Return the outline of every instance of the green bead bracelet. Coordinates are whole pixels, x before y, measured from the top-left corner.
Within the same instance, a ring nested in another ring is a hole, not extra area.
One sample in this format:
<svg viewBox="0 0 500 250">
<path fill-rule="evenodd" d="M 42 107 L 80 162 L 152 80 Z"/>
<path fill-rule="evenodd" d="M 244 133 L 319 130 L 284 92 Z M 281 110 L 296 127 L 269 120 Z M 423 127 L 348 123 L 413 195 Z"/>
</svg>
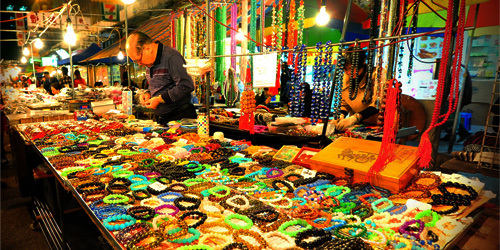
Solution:
<svg viewBox="0 0 500 250">
<path fill-rule="evenodd" d="M 125 203 L 129 201 L 129 197 L 125 195 L 116 194 L 112 194 L 107 196 L 102 200 L 106 203 L 112 204 L 121 203 Z"/>
<path fill-rule="evenodd" d="M 253 225 L 253 221 L 249 218 L 246 216 L 239 214 L 230 214 L 230 215 L 225 217 L 224 222 L 229 225 L 236 230 L 245 229 L 250 229 Z M 242 225 L 235 224 L 231 222 L 232 219 L 236 219 L 241 220 L 245 222 L 245 225 L 241 226 Z"/>
<path fill-rule="evenodd" d="M 312 228 L 312 226 L 304 220 L 300 219 L 296 219 L 298 220 L 292 220 L 284 223 L 279 227 L 278 231 L 282 233 L 292 237 L 296 237 L 297 234 L 301 232 Z M 295 225 L 300 225 L 304 227 L 300 229 L 295 231 L 286 231 L 287 228 Z"/>
<path fill-rule="evenodd" d="M 365 236 L 367 231 L 366 227 L 360 225 L 350 224 L 346 224 L 348 225 L 344 225 L 337 228 L 335 228 L 334 233 L 335 236 L 341 239 L 348 239 L 357 237 L 361 237 Z M 363 230 L 359 233 L 353 234 L 355 235 L 346 236 L 342 234 L 341 234 L 340 230 L 345 229 L 348 228 L 360 229 Z"/>
<path fill-rule="evenodd" d="M 132 175 L 134 175 L 134 172 L 133 171 L 125 170 L 121 170 L 117 171 L 112 174 L 114 176 L 112 177 L 118 178 L 122 177 L 123 178 L 127 178 Z"/>
<path fill-rule="evenodd" d="M 208 191 L 210 195 L 211 194 L 219 198 L 221 198 L 229 195 L 231 191 L 231 189 L 229 187 L 225 186 L 216 186 L 212 188 L 211 187 Z M 217 193 L 220 191 L 225 191 L 225 194 L 221 194 Z"/>
</svg>

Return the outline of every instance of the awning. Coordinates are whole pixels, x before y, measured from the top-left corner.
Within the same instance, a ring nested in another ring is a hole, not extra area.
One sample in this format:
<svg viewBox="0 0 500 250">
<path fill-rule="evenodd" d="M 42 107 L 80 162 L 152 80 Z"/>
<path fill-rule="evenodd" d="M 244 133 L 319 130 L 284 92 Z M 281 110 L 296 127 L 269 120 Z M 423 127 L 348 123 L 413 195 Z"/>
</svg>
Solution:
<svg viewBox="0 0 500 250">
<path fill-rule="evenodd" d="M 92 44 L 81 52 L 76 54 L 72 56 L 73 64 L 81 64 L 83 61 L 84 60 L 94 55 L 100 51 L 102 50 L 97 44 L 93 43 Z M 58 65 L 66 65 L 70 64 L 70 58 L 65 58 L 67 59 L 60 60 L 58 61 Z"/>
<path fill-rule="evenodd" d="M 122 64 L 126 63 L 126 58 L 119 60 L 117 56 L 119 52 L 121 47 L 124 54 L 126 53 L 125 48 L 125 38 L 122 38 L 122 39 L 109 46 L 90 57 L 82 61 L 83 62 L 91 64 L 105 63 L 106 64 Z"/>
</svg>

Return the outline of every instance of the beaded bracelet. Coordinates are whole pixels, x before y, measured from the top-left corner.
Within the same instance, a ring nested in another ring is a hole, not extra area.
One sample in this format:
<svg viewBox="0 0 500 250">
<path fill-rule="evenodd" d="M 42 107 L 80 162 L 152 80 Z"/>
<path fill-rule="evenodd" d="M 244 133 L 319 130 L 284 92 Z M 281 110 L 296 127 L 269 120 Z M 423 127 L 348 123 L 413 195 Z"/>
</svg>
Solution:
<svg viewBox="0 0 500 250">
<path fill-rule="evenodd" d="M 279 227 L 278 231 L 282 233 L 295 238 L 298 233 L 306 230 L 312 228 L 312 226 L 306 222 L 307 221 L 300 219 L 296 219 L 298 220 L 292 220 L 284 223 Z M 286 231 L 286 229 L 295 225 L 299 225 L 303 227 L 295 231 Z"/>
<path fill-rule="evenodd" d="M 371 204 L 372 209 L 379 213 L 386 211 L 394 206 L 392 202 L 392 201 L 387 198 L 381 198 L 375 201 Z M 383 202 L 387 202 L 388 204 L 388 205 L 382 208 L 378 208 L 377 206 Z"/>
<path fill-rule="evenodd" d="M 142 234 L 130 241 L 127 246 L 127 249 L 133 250 L 146 249 L 152 249 L 158 247 L 164 239 L 162 234 L 160 232 L 154 231 L 149 231 L 147 232 Z M 136 245 L 141 242 L 149 242 L 144 244 L 146 245 L 136 246 Z M 147 238 L 152 238 L 155 240 L 150 240 L 146 241 Z"/>
<path fill-rule="evenodd" d="M 146 190 L 135 190 L 131 192 L 133 193 L 132 194 L 135 199 L 140 200 L 146 199 L 151 197 L 151 194 Z"/>
<path fill-rule="evenodd" d="M 125 196 L 126 195 L 116 194 L 112 194 L 107 196 L 102 200 L 106 203 L 116 204 L 119 203 L 125 203 L 129 201 L 129 197 Z"/>
<path fill-rule="evenodd" d="M 229 225 L 233 228 L 237 230 L 244 229 L 250 229 L 253 225 L 253 221 L 249 218 L 246 216 L 238 214 L 229 214 L 231 215 L 227 216 L 226 217 L 224 220 L 225 223 Z M 239 225 L 232 222 L 231 221 L 232 219 L 236 219 L 245 222 L 245 225 Z"/>
<path fill-rule="evenodd" d="M 180 210 L 176 206 L 168 204 L 164 204 L 154 207 L 156 214 L 162 215 L 166 215 L 175 216 Z M 161 211 L 165 209 L 171 209 L 175 211 L 168 213 L 163 212 Z"/>
<path fill-rule="evenodd" d="M 144 206 L 134 206 L 127 209 L 127 214 L 131 215 L 133 217 L 138 220 L 148 220 L 154 217 L 155 213 L 154 209 Z"/>
<path fill-rule="evenodd" d="M 189 228 L 187 231 L 187 233 L 192 234 L 192 236 L 188 238 L 181 238 L 173 239 L 169 239 L 169 241 L 175 243 L 188 244 L 193 242 L 199 238 L 201 234 L 199 231 L 194 228 Z M 168 231 L 168 234 L 174 234 L 183 230 L 182 228 L 175 228 L 173 229 Z"/>
<path fill-rule="evenodd" d="M 201 200 L 195 198 L 187 197 L 178 197 L 178 198 L 174 200 L 174 205 L 179 208 L 179 210 L 183 211 L 188 210 L 193 210 L 198 209 L 201 203 Z M 186 206 L 181 204 L 181 202 L 185 202 L 193 204 L 192 205 Z"/>
<path fill-rule="evenodd" d="M 163 193 L 157 196 L 160 199 L 165 202 L 172 202 L 179 197 L 183 197 L 184 196 L 180 193 L 174 192 L 165 192 L 167 193 Z M 172 198 L 165 198 L 168 196 L 175 196 Z"/>
<path fill-rule="evenodd" d="M 337 238 L 344 239 L 348 239 L 357 237 L 361 237 L 365 236 L 367 231 L 366 227 L 360 225 L 348 224 L 346 225 L 345 225 L 335 228 L 333 233 Z M 359 229 L 362 231 L 358 232 L 360 230 L 356 230 L 349 235 L 347 237 L 346 235 L 341 233 L 341 229 L 342 230 L 348 228 Z"/>
<path fill-rule="evenodd" d="M 108 186 L 106 188 L 107 191 L 113 194 L 125 194 L 129 192 L 130 191 L 129 187 L 123 184 L 108 184 Z"/>
<path fill-rule="evenodd" d="M 192 224 L 187 224 L 188 228 L 196 228 L 201 225 L 206 221 L 208 217 L 207 214 L 204 213 L 199 211 L 191 211 L 181 215 L 179 218 L 179 220 L 183 220 L 183 221 L 188 217 L 192 219 L 196 219 L 198 220 L 196 223 Z"/>
<path fill-rule="evenodd" d="M 318 247 L 326 242 L 331 240 L 331 234 L 326 231 L 320 229 L 314 228 L 312 228 L 298 233 L 295 239 L 295 241 L 296 245 L 305 249 L 317 249 Z M 314 240 L 306 241 L 306 239 L 310 239 L 308 238 L 314 238 Z"/>
<path fill-rule="evenodd" d="M 429 209 L 418 213 L 415 217 L 416 220 L 420 220 L 424 217 L 432 216 L 432 220 L 429 222 L 425 223 L 425 227 L 434 227 L 436 224 L 441 218 L 441 216 L 435 212 Z"/>
<path fill-rule="evenodd" d="M 150 198 L 144 199 L 140 201 L 140 205 L 143 206 L 149 207 L 154 209 L 155 208 L 161 205 L 163 205 L 163 201 L 159 199 L 156 197 L 152 197 Z"/>
<path fill-rule="evenodd" d="M 112 174 L 114 176 L 112 177 L 118 178 L 120 177 L 127 178 L 135 173 L 132 171 L 124 170 L 120 170 L 118 171 L 117 171 Z"/>
<path fill-rule="evenodd" d="M 251 249 L 255 249 L 255 250 L 267 248 L 267 244 L 264 238 L 258 233 L 257 232 L 246 229 L 236 231 L 233 235 L 233 239 L 237 242 L 239 242 L 247 245 Z M 259 245 L 256 246 L 245 240 L 242 236 L 252 237 Z"/>
<path fill-rule="evenodd" d="M 230 188 L 226 186 L 215 186 L 217 187 L 210 188 L 208 191 L 210 194 L 215 196 L 219 198 L 221 198 L 229 195 L 230 193 Z M 223 194 L 217 193 L 220 191 L 224 191 L 224 193 Z"/>
<path fill-rule="evenodd" d="M 133 217 L 129 215 L 121 214 L 122 215 L 110 216 L 103 220 L 103 224 L 107 230 L 112 231 L 121 230 L 136 223 L 136 221 Z M 120 220 L 125 220 L 126 222 L 124 223 L 111 225 L 110 222 L 122 221 Z"/>
<path fill-rule="evenodd" d="M 179 250 L 215 250 L 211 247 L 206 245 L 199 244 L 197 245 L 183 246 L 176 249 Z"/>
</svg>

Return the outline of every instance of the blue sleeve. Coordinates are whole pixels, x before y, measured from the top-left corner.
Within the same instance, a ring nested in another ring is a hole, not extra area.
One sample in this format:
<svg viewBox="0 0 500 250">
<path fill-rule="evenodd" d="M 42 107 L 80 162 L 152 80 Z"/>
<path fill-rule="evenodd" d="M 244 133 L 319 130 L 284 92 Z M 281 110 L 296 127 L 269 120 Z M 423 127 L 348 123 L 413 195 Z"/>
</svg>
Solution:
<svg viewBox="0 0 500 250">
<path fill-rule="evenodd" d="M 165 93 L 161 95 L 162 99 L 167 103 L 171 103 L 176 102 L 190 95 L 194 88 L 194 84 L 193 80 L 184 67 L 185 62 L 183 58 L 180 54 L 176 53 L 169 57 L 167 64 L 168 69 L 173 81 L 174 81 L 175 85 L 174 87 L 170 89 Z"/>
</svg>

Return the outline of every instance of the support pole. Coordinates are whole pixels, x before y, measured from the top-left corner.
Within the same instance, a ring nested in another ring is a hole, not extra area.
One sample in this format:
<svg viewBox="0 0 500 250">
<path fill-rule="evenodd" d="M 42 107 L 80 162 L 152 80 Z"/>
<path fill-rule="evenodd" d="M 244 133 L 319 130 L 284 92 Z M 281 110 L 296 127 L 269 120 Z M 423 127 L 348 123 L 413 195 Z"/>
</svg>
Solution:
<svg viewBox="0 0 500 250">
<path fill-rule="evenodd" d="M 73 67 L 72 52 L 71 45 L 68 45 L 68 49 L 70 57 L 70 70 L 71 80 L 71 84 L 73 91 L 72 96 L 74 100 L 75 98 L 75 94 L 74 77 L 74 72 Z"/>
<path fill-rule="evenodd" d="M 336 81 L 336 75 L 334 72 L 332 78 L 332 83 L 331 90 L 329 94 L 328 103 L 327 109 L 328 109 L 326 118 L 323 122 L 323 127 L 321 139 L 320 144 L 323 145 L 328 141 L 327 138 L 326 133 L 330 116 L 330 112 L 333 99 L 334 91 L 334 85 Z M 344 19 L 342 32 L 341 35 L 340 42 L 344 41 L 347 30 L 347 25 L 348 27 L 350 13 L 352 5 L 353 0 L 349 0 L 347 8 Z M 335 72 L 336 71 L 340 69 L 335 68 Z"/>
<path fill-rule="evenodd" d="M 264 38 L 265 20 L 265 0 L 261 0 L 261 11 L 260 15 L 261 19 L 261 38 L 261 48 L 260 52 L 264 52 L 264 47 L 265 49 L 264 42 Z"/>
<path fill-rule="evenodd" d="M 127 8 L 128 8 L 127 4 L 125 4 L 125 37 L 128 38 L 128 19 Z M 129 58 L 127 54 L 126 59 L 127 77 L 128 86 L 130 87 L 130 73 L 129 62 Z"/>
<path fill-rule="evenodd" d="M 35 67 L 33 53 L 33 45 L 34 44 L 30 43 L 31 49 L 31 56 L 33 69 L 33 73 L 35 80 L 35 84 L 37 87 L 37 80 Z"/>
<path fill-rule="evenodd" d="M 455 141 L 456 133 L 456 128 L 460 118 L 460 111 L 462 107 L 461 104 L 463 98 L 464 90 L 464 86 L 468 73 L 468 65 L 470 58 L 470 53 L 472 45 L 472 40 L 474 36 L 475 30 L 476 29 L 473 29 L 467 46 L 465 62 L 464 61 L 465 66 L 465 70 L 466 74 L 463 78 L 463 84 L 460 90 L 458 105 L 456 110 L 452 129 L 449 143 L 448 148 L 448 153 L 449 155 L 452 151 L 453 145 Z M 480 4 L 476 4 L 476 9 L 474 21 L 474 27 L 476 27 L 478 15 L 479 8 Z"/>
<path fill-rule="evenodd" d="M 210 116 L 210 84 L 211 86 L 210 79 L 210 73 L 209 71 L 206 75 L 205 94 L 205 100 L 206 114 L 209 118 Z M 207 31 L 206 38 L 206 55 L 209 56 L 211 55 L 210 45 L 211 37 L 211 32 L 210 19 L 207 15 L 206 20 L 206 33 Z M 206 13 L 210 13 L 210 0 L 206 0 Z"/>
</svg>

